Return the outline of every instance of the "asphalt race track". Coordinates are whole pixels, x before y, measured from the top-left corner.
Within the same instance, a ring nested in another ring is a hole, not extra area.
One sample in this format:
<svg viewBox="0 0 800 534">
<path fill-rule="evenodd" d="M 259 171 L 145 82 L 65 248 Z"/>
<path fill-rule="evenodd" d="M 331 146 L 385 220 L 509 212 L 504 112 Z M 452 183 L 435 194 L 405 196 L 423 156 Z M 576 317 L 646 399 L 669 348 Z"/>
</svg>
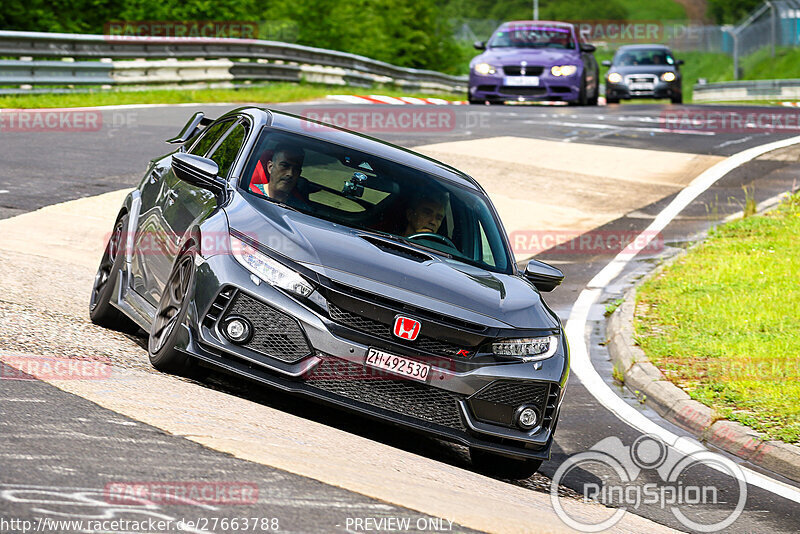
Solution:
<svg viewBox="0 0 800 534">
<path fill-rule="evenodd" d="M 236 457 L 169 433 L 37 380 L 0 380 L 0 516 L 28 519 L 39 517 L 79 518 L 119 516 L 176 520 L 197 516 L 278 518 L 282 532 L 367 531 L 352 518 L 409 518 L 413 530 L 466 531 L 477 523 L 423 513 L 345 484 Z M 548 229 L 633 234 L 643 231 L 693 177 L 733 153 L 796 135 L 663 128 L 666 114 L 679 108 L 657 105 L 625 105 L 597 108 L 506 106 L 401 106 L 424 113 L 444 113 L 445 128 L 371 132 L 375 136 L 432 154 L 471 173 L 484 185 L 502 213 L 512 213 L 519 200 L 531 209 L 528 219 L 505 224 L 510 232 L 539 228 L 550 212 L 576 217 L 567 224 L 554 223 Z M 8 219 L 51 205 L 132 187 L 138 182 L 148 160 L 171 150 L 162 140 L 173 136 L 196 108 L 213 117 L 232 106 L 117 107 L 103 111 L 102 129 L 84 132 L 40 132 L 0 131 L 0 219 Z M 800 148 L 789 148 L 754 159 L 724 176 L 688 206 L 663 230 L 663 248 L 636 257 L 604 292 L 601 302 L 590 311 L 587 337 L 592 363 L 616 394 L 664 428 L 679 436 L 689 435 L 637 401 L 631 392 L 614 384 L 604 342 L 603 303 L 614 300 L 661 257 L 669 256 L 725 217 L 743 209 L 746 186 L 760 203 L 795 187 L 800 165 Z M 262 405 L 341 432 L 340 436 L 351 436 L 443 464 L 466 477 L 474 477 L 464 450 L 457 446 L 409 435 L 388 426 L 366 424 L 360 418 L 262 390 L 242 381 L 214 374 L 202 383 L 181 380 L 181 387 L 198 395 L 221 393 L 243 402 Z M 197 504 L 113 507 L 103 497 L 103 487 L 113 480 L 173 481 L 206 479 L 259 481 L 258 503 L 213 506 L 199 514 Z M 630 447 L 642 434 L 603 406 L 572 374 L 562 412 L 552 458 L 540 471 L 548 478 L 568 459 L 613 436 Z M 763 473 L 776 480 L 779 492 L 748 484 L 742 513 L 724 532 L 797 532 L 800 513 L 800 486 L 773 473 Z M 616 253 L 597 251 L 566 251 L 540 256 L 565 271 L 566 282 L 544 300 L 566 321 L 579 294 Z M 686 516 L 703 525 L 720 521 L 732 512 L 742 492 L 733 478 L 702 465 L 687 471 L 683 484 L 716 488 L 722 497 L 716 504 L 686 504 L 681 507 Z M 2 295 L 0 348 L 15 351 L 26 350 L 15 336 L 25 306 Z M 663 526 L 683 531 L 695 531 L 664 506 L 642 502 L 629 511 Z M 354 107 L 322 102 L 273 106 L 298 114 L 333 112 Z M 583 470 L 565 481 L 561 492 L 567 500 L 601 475 Z M 503 170 L 528 164 L 535 187 L 525 191 L 524 175 L 513 182 Z M 640 488 L 662 485 L 659 473 L 644 469 L 634 481 Z M 530 492 L 549 491 L 547 480 L 538 475 L 514 488 Z M 564 530 L 560 523 L 538 524 L 534 512 L 524 530 Z M 41 257 L 43 271 L 61 269 L 58 255 Z M 628 531 L 650 530 L 644 522 L 625 524 Z M 375 460 L 377 472 L 403 469 Z M 507 531 L 501 521 L 494 527 L 484 522 L 479 530 Z M 15 254 L 0 254 L 0 272 Z M 746 470 L 764 471 L 731 457 Z M 520 199 L 503 193 L 519 186 Z M 1 363 L 0 377 L 14 374 Z M 209 531 L 238 531 L 230 525 Z M 363 106 L 377 111 L 397 106 Z M 537 198 L 536 187 L 548 191 Z M 411 493 L 418 481 L 408 480 Z M 630 158 L 620 161 L 604 154 Z"/>
</svg>

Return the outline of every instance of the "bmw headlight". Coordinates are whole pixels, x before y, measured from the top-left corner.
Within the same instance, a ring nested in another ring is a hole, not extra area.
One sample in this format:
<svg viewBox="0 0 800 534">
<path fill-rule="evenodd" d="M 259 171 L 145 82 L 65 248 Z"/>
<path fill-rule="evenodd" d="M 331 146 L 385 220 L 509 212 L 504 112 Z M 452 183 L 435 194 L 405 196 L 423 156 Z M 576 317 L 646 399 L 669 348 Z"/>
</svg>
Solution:
<svg viewBox="0 0 800 534">
<path fill-rule="evenodd" d="M 557 77 L 562 76 L 566 77 L 567 76 L 571 76 L 577 72 L 577 66 L 573 65 L 565 65 L 561 66 L 551 66 L 551 74 Z"/>
<path fill-rule="evenodd" d="M 556 351 L 558 344 L 558 336 L 548 336 L 546 337 L 510 339 L 498 342 L 492 344 L 492 350 L 495 355 L 516 357 L 525 362 L 543 360 L 552 356 Z"/>
<path fill-rule="evenodd" d="M 623 79 L 621 74 L 620 74 L 616 72 L 612 72 L 608 74 L 608 82 L 616 84 L 621 83 Z"/>
<path fill-rule="evenodd" d="M 300 274 L 268 256 L 258 251 L 250 245 L 233 236 L 230 236 L 232 254 L 239 263 L 259 278 L 265 282 L 307 298 L 315 290 Z"/>
<path fill-rule="evenodd" d="M 496 68 L 490 64 L 483 62 L 482 63 L 478 63 L 472 68 L 476 73 L 482 75 L 488 75 L 496 73 Z"/>
<path fill-rule="evenodd" d="M 661 78 L 661 79 L 666 82 L 670 82 L 675 81 L 676 77 L 675 73 L 670 71 L 669 71 L 662 73 Z"/>
</svg>

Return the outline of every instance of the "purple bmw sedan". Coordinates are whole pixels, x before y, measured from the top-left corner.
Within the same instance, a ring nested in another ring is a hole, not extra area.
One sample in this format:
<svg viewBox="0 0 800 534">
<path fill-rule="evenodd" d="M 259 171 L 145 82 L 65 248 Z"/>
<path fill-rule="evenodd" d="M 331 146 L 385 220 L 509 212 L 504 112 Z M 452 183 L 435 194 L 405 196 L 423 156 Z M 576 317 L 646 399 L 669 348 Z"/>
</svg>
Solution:
<svg viewBox="0 0 800 534">
<path fill-rule="evenodd" d="M 503 24 L 496 30 L 488 42 L 475 42 L 475 48 L 484 51 L 470 62 L 468 101 L 473 104 L 492 103 L 503 103 L 509 101 L 564 101 L 577 105 L 596 105 L 598 100 L 599 79 L 597 62 L 593 54 L 596 46 L 581 42 L 573 24 L 549 21 L 511 21 Z"/>
</svg>

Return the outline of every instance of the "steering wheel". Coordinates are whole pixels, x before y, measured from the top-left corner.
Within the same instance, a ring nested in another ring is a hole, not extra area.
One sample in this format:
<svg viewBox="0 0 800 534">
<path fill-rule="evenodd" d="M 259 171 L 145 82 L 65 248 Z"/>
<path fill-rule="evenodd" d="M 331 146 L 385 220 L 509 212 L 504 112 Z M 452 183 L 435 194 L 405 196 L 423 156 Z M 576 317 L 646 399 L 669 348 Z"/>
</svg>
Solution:
<svg viewBox="0 0 800 534">
<path fill-rule="evenodd" d="M 433 241 L 437 241 L 443 244 L 456 250 L 458 250 L 457 248 L 450 239 L 442 235 L 437 233 L 425 232 L 419 232 L 406 237 L 410 240 L 419 238 L 420 239 L 425 239 Z"/>
</svg>

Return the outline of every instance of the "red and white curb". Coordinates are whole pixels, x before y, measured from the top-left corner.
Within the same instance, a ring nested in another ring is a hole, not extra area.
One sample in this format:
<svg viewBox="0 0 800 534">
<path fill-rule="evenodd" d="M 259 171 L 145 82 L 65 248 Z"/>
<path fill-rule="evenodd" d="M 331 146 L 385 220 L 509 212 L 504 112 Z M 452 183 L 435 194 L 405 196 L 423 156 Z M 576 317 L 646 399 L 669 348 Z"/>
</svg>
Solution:
<svg viewBox="0 0 800 534">
<path fill-rule="evenodd" d="M 780 103 L 782 104 L 780 105 L 787 107 L 800 107 L 800 102 L 791 102 L 785 101 Z"/>
<path fill-rule="evenodd" d="M 401 97 L 393 97 L 381 95 L 327 95 L 328 99 L 355 104 L 369 104 L 412 105 L 464 105 L 469 103 L 466 101 L 451 101 L 435 98 L 418 98 L 405 96 Z"/>
</svg>

